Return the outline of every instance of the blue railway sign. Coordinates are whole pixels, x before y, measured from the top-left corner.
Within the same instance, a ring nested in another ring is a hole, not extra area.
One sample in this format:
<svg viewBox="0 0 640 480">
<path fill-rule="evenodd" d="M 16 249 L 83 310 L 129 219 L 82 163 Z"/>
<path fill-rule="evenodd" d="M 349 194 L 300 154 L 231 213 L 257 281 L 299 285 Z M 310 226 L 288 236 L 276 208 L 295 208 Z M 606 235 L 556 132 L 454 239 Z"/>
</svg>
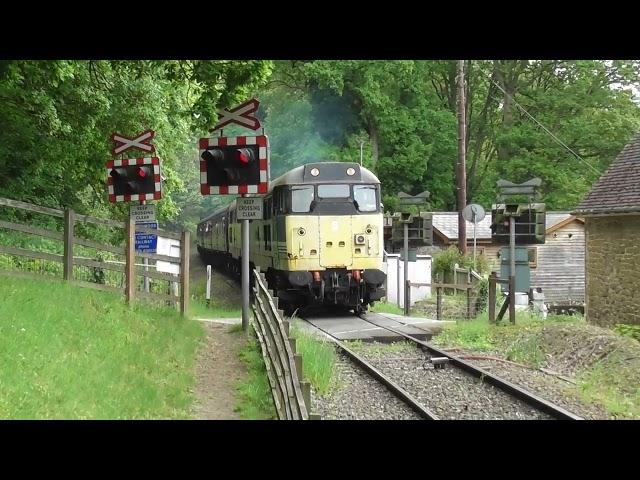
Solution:
<svg viewBox="0 0 640 480">
<path fill-rule="evenodd" d="M 157 235 L 150 234 L 144 233 L 139 233 L 136 231 L 135 238 L 135 250 L 139 252 L 156 253 L 157 245 Z M 158 221 L 152 221 L 150 222 L 136 222 L 136 230 L 137 230 L 137 227 L 156 229 L 158 228 Z"/>
</svg>

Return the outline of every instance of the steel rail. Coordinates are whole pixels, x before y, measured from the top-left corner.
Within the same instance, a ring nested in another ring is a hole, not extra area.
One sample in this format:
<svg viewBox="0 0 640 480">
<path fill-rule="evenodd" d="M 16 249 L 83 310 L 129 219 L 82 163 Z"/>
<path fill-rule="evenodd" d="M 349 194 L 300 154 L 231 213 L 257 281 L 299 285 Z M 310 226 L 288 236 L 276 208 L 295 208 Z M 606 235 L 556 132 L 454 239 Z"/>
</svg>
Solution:
<svg viewBox="0 0 640 480">
<path fill-rule="evenodd" d="M 423 406 L 419 401 L 400 386 L 367 361 L 361 356 L 350 349 L 340 340 L 318 326 L 314 325 L 302 318 L 303 320 L 314 328 L 322 332 L 332 340 L 340 350 L 347 355 L 350 359 L 387 388 L 395 396 L 404 402 L 408 406 L 424 419 L 433 420 L 438 420 L 438 417 L 432 412 Z"/>
<path fill-rule="evenodd" d="M 483 369 L 456 357 L 428 343 L 389 326 L 383 326 L 365 317 L 366 313 L 358 316 L 363 320 L 373 325 L 390 331 L 402 336 L 415 343 L 425 348 L 430 352 L 438 356 L 445 357 L 456 367 L 469 373 L 519 399 L 556 419 L 569 420 L 583 420 L 583 418 L 533 393 L 526 390 Z"/>
</svg>

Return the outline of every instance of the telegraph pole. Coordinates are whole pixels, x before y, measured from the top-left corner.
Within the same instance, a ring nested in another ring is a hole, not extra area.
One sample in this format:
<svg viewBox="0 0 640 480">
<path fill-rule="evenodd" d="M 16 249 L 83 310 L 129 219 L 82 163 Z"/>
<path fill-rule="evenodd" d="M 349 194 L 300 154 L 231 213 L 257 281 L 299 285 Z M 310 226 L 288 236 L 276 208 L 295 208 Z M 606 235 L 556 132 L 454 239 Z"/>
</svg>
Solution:
<svg viewBox="0 0 640 480">
<path fill-rule="evenodd" d="M 458 221 L 458 246 L 460 253 L 466 254 L 466 223 L 463 217 L 462 212 L 466 205 L 466 128 L 465 109 L 464 60 L 459 60 L 457 67 L 457 95 L 458 117 L 458 151 L 457 174 L 457 199 Z"/>
</svg>

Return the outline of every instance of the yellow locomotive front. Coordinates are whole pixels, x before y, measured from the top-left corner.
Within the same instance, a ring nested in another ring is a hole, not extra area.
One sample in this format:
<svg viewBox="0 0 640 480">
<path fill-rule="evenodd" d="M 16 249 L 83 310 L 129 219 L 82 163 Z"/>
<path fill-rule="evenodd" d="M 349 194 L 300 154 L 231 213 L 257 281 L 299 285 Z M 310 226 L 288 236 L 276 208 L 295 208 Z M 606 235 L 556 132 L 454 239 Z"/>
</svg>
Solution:
<svg viewBox="0 0 640 480">
<path fill-rule="evenodd" d="M 368 305 L 384 296 L 383 247 L 383 215 L 381 205 L 380 181 L 370 171 L 354 163 L 327 162 L 309 164 L 296 168 L 274 181 L 265 200 L 265 211 L 269 212 L 263 221 L 253 222 L 253 238 L 258 240 L 252 253 L 252 261 L 264 269 L 271 288 L 277 290 L 279 298 L 288 309 L 311 304 L 337 305 L 361 311 Z"/>
</svg>

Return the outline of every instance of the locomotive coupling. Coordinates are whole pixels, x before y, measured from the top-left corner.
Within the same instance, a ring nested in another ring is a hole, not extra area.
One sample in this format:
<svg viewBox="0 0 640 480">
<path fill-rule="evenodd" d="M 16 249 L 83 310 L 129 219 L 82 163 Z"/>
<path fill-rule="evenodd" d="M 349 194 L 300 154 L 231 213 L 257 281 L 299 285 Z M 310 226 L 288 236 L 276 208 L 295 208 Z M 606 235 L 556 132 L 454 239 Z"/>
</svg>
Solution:
<svg viewBox="0 0 640 480">
<path fill-rule="evenodd" d="M 312 274 L 307 271 L 293 271 L 288 274 L 288 279 L 291 284 L 295 286 L 300 287 L 306 286 L 310 284 L 312 280 Z"/>
</svg>

